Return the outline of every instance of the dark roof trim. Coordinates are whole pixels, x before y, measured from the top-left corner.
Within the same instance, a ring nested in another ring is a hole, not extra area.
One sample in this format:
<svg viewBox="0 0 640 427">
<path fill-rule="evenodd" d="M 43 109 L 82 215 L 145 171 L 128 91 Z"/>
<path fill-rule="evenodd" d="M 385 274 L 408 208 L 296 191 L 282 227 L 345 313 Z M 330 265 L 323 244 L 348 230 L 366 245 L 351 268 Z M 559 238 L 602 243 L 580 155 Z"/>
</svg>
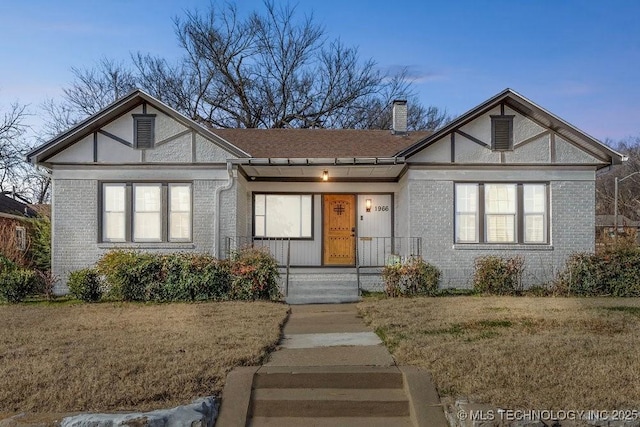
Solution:
<svg viewBox="0 0 640 427">
<path fill-rule="evenodd" d="M 571 143 L 577 146 L 593 156 L 600 159 L 609 164 L 619 164 L 627 160 L 627 157 L 613 150 L 596 139 L 521 95 L 511 89 L 507 88 L 483 103 L 465 113 L 440 130 L 396 154 L 398 156 L 410 157 L 450 133 L 455 132 L 461 127 L 497 106 L 505 104 L 546 128 L 550 128 Z"/>
<path fill-rule="evenodd" d="M 50 140 L 27 154 L 27 161 L 35 164 L 44 162 L 49 158 L 100 128 L 141 104 L 147 103 L 215 143 L 225 150 L 238 157 L 250 157 L 249 154 L 167 105 L 143 91 L 138 89 L 109 105 L 100 111 L 89 117 L 74 127 Z"/>
<path fill-rule="evenodd" d="M 376 157 L 355 157 L 333 158 L 328 157 L 326 158 L 255 158 L 233 159 L 229 161 L 234 164 L 257 166 L 338 166 L 369 165 L 389 165 L 404 164 L 405 159 L 402 157 L 386 157 L 382 158 Z"/>
</svg>

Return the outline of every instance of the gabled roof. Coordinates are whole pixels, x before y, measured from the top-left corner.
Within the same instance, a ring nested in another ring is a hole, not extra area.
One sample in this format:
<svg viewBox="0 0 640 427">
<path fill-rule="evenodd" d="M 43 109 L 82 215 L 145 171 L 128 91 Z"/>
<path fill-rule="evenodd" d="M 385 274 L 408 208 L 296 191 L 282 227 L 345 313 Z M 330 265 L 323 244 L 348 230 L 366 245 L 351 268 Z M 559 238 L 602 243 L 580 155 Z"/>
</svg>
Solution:
<svg viewBox="0 0 640 427">
<path fill-rule="evenodd" d="M 32 209 L 26 204 L 12 198 L 4 194 L 0 193 L 0 215 L 3 214 L 20 217 L 35 217 L 38 215 L 36 211 Z"/>
<path fill-rule="evenodd" d="M 413 145 L 396 153 L 400 157 L 409 157 L 430 145 L 449 133 L 461 127 L 499 105 L 503 104 L 524 115 L 544 127 L 549 128 L 567 140 L 575 144 L 593 156 L 609 164 L 618 164 L 626 160 L 625 156 L 611 149 L 593 137 L 589 135 L 509 88 L 508 88 L 488 100 L 460 116 L 443 128 Z"/>
<path fill-rule="evenodd" d="M 33 150 L 27 154 L 27 160 L 33 164 L 44 162 L 50 157 L 71 145 L 141 104 L 147 103 L 157 110 L 161 111 L 179 122 L 218 144 L 222 148 L 238 157 L 249 157 L 247 153 L 218 136 L 199 124 L 143 91 L 138 89 L 109 105 L 72 128 Z"/>
<path fill-rule="evenodd" d="M 431 134 L 430 131 L 411 132 L 406 135 L 393 135 L 390 130 L 319 129 L 212 129 L 213 132 L 248 153 L 255 158 L 336 158 L 359 157 L 393 157 L 395 153 L 408 147 Z"/>
</svg>

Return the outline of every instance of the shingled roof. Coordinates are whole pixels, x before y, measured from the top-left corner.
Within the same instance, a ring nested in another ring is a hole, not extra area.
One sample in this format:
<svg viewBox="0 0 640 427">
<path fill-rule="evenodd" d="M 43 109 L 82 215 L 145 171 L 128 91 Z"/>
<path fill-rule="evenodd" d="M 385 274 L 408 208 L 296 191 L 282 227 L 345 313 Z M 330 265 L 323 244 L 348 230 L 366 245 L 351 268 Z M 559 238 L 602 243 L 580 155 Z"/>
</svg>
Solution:
<svg viewBox="0 0 640 427">
<path fill-rule="evenodd" d="M 406 135 L 394 135 L 388 130 L 321 129 L 211 129 L 212 132 L 256 158 L 312 158 L 371 157 L 393 157 L 397 153 L 431 134 L 429 131 L 410 132 Z"/>
<path fill-rule="evenodd" d="M 0 194 L 0 214 L 5 214 L 18 216 L 25 217 L 33 217 L 37 216 L 37 212 L 30 207 L 26 204 L 16 200 L 4 194 Z"/>
</svg>

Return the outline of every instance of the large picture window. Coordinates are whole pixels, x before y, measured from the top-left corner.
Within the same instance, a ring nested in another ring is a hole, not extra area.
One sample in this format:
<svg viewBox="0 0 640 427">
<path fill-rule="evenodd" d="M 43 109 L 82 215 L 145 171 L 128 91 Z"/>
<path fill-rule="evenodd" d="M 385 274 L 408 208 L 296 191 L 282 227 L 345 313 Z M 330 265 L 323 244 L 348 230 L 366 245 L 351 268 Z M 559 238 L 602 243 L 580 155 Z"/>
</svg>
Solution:
<svg viewBox="0 0 640 427">
<path fill-rule="evenodd" d="M 191 242 L 192 219 L 191 184 L 185 183 L 102 183 L 102 208 L 100 213 L 102 219 L 101 242 L 138 242 L 142 243 L 165 242 Z"/>
<path fill-rule="evenodd" d="M 254 194 L 254 237 L 261 237 L 298 238 L 312 238 L 312 195 L 286 194 Z"/>
<path fill-rule="evenodd" d="M 485 243 L 508 244 L 516 243 L 533 244 L 543 244 L 548 243 L 548 185 L 543 183 L 524 183 L 520 184 L 508 183 L 458 183 L 455 187 L 455 243 Z"/>
</svg>

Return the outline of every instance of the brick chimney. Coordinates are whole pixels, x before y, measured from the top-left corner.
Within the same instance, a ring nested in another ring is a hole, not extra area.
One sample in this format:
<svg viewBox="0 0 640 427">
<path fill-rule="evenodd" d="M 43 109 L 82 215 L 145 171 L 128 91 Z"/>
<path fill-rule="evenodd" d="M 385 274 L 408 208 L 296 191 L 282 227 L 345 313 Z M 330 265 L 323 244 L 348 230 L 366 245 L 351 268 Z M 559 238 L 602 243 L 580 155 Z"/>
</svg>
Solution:
<svg viewBox="0 0 640 427">
<path fill-rule="evenodd" d="M 393 100 L 392 119 L 392 134 L 397 135 L 407 135 L 407 100 Z"/>
</svg>

